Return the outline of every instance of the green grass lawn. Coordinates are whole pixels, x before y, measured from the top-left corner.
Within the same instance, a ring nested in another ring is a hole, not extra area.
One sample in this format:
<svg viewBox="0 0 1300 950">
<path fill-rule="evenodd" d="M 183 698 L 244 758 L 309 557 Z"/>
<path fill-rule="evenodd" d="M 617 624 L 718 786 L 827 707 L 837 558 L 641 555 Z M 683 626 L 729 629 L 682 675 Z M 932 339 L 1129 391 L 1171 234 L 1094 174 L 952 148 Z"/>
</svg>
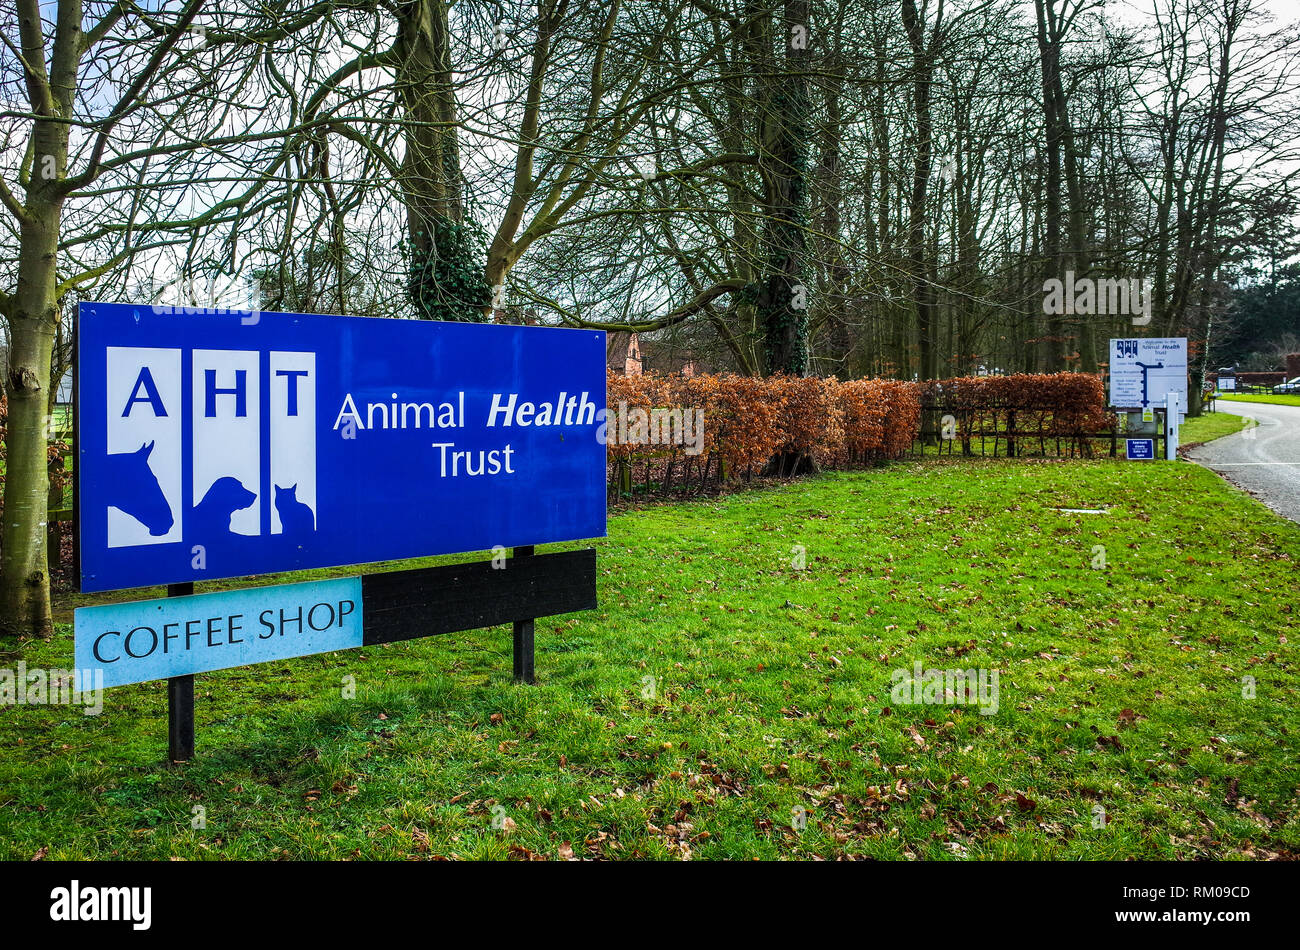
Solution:
<svg viewBox="0 0 1300 950">
<path fill-rule="evenodd" d="M 600 610 L 538 622 L 537 688 L 512 684 L 509 629 L 499 628 L 201 675 L 196 679 L 198 758 L 184 766 L 165 766 L 165 686 L 160 682 L 109 690 L 98 718 L 64 707 L 0 707 L 0 858 L 564 858 L 1090 858 L 1174 858 L 1300 856 L 1296 758 L 1300 721 L 1300 674 L 1292 645 L 1300 526 L 1280 519 L 1209 472 L 1188 463 L 928 460 L 859 473 L 825 475 L 780 488 L 617 514 L 599 545 Z M 968 705 L 903 705 L 890 697 L 892 670 L 923 667 L 998 670 L 999 707 L 989 716 Z M 52 642 L 27 645 L 28 665 L 70 666 L 73 640 L 65 624 Z M 340 695 L 346 677 L 355 677 L 355 699 Z M 1105 508 L 1105 514 L 1068 513 L 1058 508 Z M 190 827 L 199 805 L 207 828 Z"/>
<path fill-rule="evenodd" d="M 1215 397 L 1219 400 L 1238 402 L 1250 402 L 1283 405 L 1300 405 L 1300 395 L 1290 394 L 1246 394 L 1225 394 Z"/>
<path fill-rule="evenodd" d="M 1206 413 L 1200 416 L 1187 419 L 1180 428 L 1180 444 L 1184 446 L 1199 443 L 1208 442 L 1258 425 L 1257 420 L 1227 413 Z"/>
</svg>

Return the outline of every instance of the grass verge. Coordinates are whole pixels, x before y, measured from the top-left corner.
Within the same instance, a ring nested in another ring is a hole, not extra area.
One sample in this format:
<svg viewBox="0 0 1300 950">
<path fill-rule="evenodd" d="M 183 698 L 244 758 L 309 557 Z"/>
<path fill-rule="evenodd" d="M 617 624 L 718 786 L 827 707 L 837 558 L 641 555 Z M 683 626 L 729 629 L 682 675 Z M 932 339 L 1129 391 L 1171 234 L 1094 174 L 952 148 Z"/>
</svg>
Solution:
<svg viewBox="0 0 1300 950">
<path fill-rule="evenodd" d="M 1193 464 L 974 460 L 918 462 L 870 472 L 829 474 L 777 489 L 617 514 L 600 543 L 600 609 L 538 622 L 538 688 L 510 683 L 509 630 L 499 628 L 206 674 L 197 678 L 198 758 L 184 767 L 165 766 L 165 684 L 110 689 L 98 718 L 67 707 L 0 706 L 0 858 L 657 858 L 1172 858 L 1296 856 L 1300 851 L 1296 769 L 1300 676 L 1290 643 L 1300 529 Z M 998 711 L 986 715 L 969 705 L 906 705 L 891 698 L 892 674 L 920 662 L 925 668 L 999 671 Z M 71 630 L 61 625 L 55 640 L 27 645 L 29 666 L 70 666 Z"/>
<path fill-rule="evenodd" d="M 1238 402 L 1250 402 L 1267 404 L 1300 406 L 1300 395 L 1288 394 L 1223 394 L 1215 397 L 1219 400 Z"/>
<path fill-rule="evenodd" d="M 1187 419 L 1180 427 L 1180 447 L 1207 442 L 1242 431 L 1259 424 L 1256 419 L 1226 413 L 1206 413 L 1200 416 Z"/>
</svg>

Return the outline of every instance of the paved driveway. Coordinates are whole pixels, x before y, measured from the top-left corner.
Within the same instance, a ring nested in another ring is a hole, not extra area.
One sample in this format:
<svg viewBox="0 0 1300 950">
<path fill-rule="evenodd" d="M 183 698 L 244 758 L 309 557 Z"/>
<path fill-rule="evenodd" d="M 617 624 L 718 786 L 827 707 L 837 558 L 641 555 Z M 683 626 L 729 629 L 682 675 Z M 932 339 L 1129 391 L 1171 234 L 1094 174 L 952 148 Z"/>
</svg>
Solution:
<svg viewBox="0 0 1300 950">
<path fill-rule="evenodd" d="M 1216 411 L 1256 418 L 1259 423 L 1258 427 L 1218 439 L 1195 448 L 1188 453 L 1189 458 L 1217 472 L 1234 484 L 1248 491 L 1279 514 L 1300 523 L 1300 407 L 1254 403 L 1217 401 Z"/>
</svg>

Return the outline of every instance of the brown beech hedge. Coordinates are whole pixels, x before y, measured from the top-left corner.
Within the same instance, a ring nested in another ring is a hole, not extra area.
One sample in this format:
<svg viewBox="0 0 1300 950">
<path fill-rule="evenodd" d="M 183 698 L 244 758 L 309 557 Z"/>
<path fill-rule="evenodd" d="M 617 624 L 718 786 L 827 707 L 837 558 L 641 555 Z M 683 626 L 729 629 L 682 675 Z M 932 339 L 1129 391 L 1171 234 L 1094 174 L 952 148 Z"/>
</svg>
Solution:
<svg viewBox="0 0 1300 950">
<path fill-rule="evenodd" d="M 982 412 L 1019 410 L 1037 413 L 1052 426 L 1052 434 L 1067 434 L 1080 431 L 1097 432 L 1109 427 L 1110 418 L 1106 408 L 1105 390 L 1099 377 L 1081 373 L 1060 373 L 965 377 L 917 383 L 921 404 L 927 409 L 972 415 Z"/>
<path fill-rule="evenodd" d="M 870 465 L 907 455 L 920 433 L 923 408 L 938 426 L 943 415 L 952 415 L 950 438 L 964 443 L 975 434 L 1010 430 L 1014 436 L 1079 440 L 1113 426 L 1101 381 L 1096 376 L 1074 373 L 959 378 L 921 383 L 874 379 L 841 381 L 835 378 L 751 377 L 724 374 L 687 377 L 649 374 L 630 377 L 609 373 L 607 395 L 607 440 L 610 486 L 616 494 L 702 491 L 757 477 L 786 477 L 793 472 Z M 703 413 L 702 432 L 695 429 L 696 413 Z"/>
<path fill-rule="evenodd" d="M 783 477 L 795 468 L 773 467 L 773 459 L 809 459 L 813 468 L 840 468 L 899 458 L 908 452 L 919 431 L 921 411 L 916 384 L 886 380 L 840 381 L 834 378 L 776 376 L 761 378 L 724 374 L 687 377 L 649 374 L 629 377 L 610 373 L 607 391 L 607 444 L 611 487 L 618 492 L 699 490 L 757 476 Z M 685 438 L 665 440 L 675 431 L 684 433 Z M 693 428 L 702 412 L 702 432 Z"/>
<path fill-rule="evenodd" d="M 1060 373 L 956 378 L 918 383 L 919 399 L 927 415 L 924 432 L 927 438 L 947 436 L 949 450 L 957 443 L 965 454 L 972 454 L 972 439 L 983 441 L 991 437 L 997 455 L 999 442 L 1005 443 L 1009 454 L 1052 454 L 1091 455 L 1092 447 L 1090 436 L 1113 431 L 1118 426 L 1114 414 L 1107 410 L 1104 385 L 1097 376 L 1079 373 Z"/>
</svg>

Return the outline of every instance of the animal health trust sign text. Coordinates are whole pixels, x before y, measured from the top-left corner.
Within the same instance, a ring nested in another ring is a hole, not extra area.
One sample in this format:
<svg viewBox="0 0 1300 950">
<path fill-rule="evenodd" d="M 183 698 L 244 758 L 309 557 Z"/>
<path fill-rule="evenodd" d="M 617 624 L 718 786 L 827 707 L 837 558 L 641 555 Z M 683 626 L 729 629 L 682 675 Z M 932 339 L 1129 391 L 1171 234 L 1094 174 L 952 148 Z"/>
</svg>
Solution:
<svg viewBox="0 0 1300 950">
<path fill-rule="evenodd" d="M 600 537 L 605 534 L 605 342 L 599 331 L 293 314 L 197 311 L 116 304 L 84 304 L 78 332 L 78 487 L 81 589 L 88 592 Z"/>
</svg>

